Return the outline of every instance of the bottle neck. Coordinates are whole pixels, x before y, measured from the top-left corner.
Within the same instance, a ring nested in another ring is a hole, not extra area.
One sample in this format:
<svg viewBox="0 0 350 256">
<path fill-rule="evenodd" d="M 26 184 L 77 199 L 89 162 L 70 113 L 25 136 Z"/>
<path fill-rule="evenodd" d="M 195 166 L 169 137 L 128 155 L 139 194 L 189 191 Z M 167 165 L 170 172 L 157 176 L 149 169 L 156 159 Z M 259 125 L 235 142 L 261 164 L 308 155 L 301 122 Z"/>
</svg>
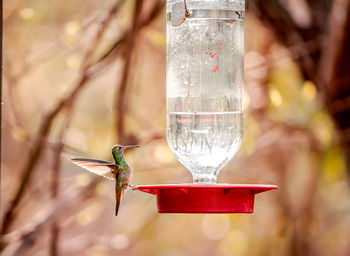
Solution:
<svg viewBox="0 0 350 256">
<path fill-rule="evenodd" d="M 196 183 L 214 184 L 217 182 L 217 176 L 213 173 L 206 173 L 202 174 L 194 174 L 192 175 L 193 179 L 193 182 Z"/>
</svg>

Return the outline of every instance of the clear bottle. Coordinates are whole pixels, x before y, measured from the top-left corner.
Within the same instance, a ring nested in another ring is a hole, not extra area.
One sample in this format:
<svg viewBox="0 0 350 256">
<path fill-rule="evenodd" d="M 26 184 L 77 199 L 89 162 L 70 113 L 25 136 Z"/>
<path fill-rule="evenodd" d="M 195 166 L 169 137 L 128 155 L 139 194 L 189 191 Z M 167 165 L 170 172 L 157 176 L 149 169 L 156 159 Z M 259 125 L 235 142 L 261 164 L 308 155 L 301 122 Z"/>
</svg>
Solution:
<svg viewBox="0 0 350 256">
<path fill-rule="evenodd" d="M 241 146 L 243 135 L 243 69 L 244 47 L 244 0 L 167 0 L 167 142 L 178 160 L 192 173 L 194 183 L 216 183 L 218 173 L 224 166 L 236 153 Z"/>
</svg>

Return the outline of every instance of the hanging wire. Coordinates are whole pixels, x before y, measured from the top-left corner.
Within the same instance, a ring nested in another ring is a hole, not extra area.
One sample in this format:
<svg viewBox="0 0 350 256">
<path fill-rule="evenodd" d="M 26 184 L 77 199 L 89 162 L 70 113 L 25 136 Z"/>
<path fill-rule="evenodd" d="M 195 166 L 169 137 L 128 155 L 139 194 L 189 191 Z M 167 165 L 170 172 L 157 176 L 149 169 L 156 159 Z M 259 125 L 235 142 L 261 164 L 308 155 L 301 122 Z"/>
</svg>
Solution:
<svg viewBox="0 0 350 256">
<path fill-rule="evenodd" d="M 185 15 L 186 18 L 190 17 L 191 15 L 187 8 L 186 0 L 184 0 Z"/>
</svg>

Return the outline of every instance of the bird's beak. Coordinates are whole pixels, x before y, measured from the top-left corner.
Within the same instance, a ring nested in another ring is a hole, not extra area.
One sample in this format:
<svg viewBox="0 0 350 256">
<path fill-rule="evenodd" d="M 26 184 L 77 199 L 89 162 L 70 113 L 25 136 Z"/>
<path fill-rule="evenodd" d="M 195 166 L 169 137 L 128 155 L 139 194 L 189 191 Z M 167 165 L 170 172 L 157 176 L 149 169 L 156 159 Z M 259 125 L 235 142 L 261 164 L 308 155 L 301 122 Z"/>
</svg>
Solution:
<svg viewBox="0 0 350 256">
<path fill-rule="evenodd" d="M 141 146 L 138 145 L 130 145 L 122 147 L 124 148 L 124 150 L 131 148 L 136 148 Z"/>
</svg>

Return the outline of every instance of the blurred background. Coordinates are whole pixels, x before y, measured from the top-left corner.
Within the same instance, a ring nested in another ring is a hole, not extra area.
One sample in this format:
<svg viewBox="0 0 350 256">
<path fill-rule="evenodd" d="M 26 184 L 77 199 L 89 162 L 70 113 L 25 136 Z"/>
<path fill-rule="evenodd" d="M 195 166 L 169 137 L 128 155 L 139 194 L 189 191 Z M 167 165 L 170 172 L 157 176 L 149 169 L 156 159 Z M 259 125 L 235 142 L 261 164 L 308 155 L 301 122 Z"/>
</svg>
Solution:
<svg viewBox="0 0 350 256">
<path fill-rule="evenodd" d="M 128 152 L 126 158 L 134 168 L 133 184 L 182 183 L 191 181 L 191 176 L 177 161 L 170 151 L 165 140 L 165 0 L 80 0 L 72 1 L 50 0 L 3 0 L 3 36 L 1 202 L 1 251 L 3 255 L 156 255 L 179 256 L 195 255 L 304 256 L 350 256 L 350 4 L 348 0 L 248 0 L 245 24 L 246 47 L 245 64 L 245 136 L 243 145 L 235 158 L 220 173 L 219 182 L 240 183 L 277 184 L 279 190 L 256 196 L 255 214 L 214 215 L 157 214 L 155 198 L 148 194 L 132 191 L 125 193 L 118 217 L 114 217 L 114 183 L 86 172 L 68 161 L 75 156 L 111 160 L 111 147 L 115 144 L 141 144 L 141 148 Z"/>
</svg>

